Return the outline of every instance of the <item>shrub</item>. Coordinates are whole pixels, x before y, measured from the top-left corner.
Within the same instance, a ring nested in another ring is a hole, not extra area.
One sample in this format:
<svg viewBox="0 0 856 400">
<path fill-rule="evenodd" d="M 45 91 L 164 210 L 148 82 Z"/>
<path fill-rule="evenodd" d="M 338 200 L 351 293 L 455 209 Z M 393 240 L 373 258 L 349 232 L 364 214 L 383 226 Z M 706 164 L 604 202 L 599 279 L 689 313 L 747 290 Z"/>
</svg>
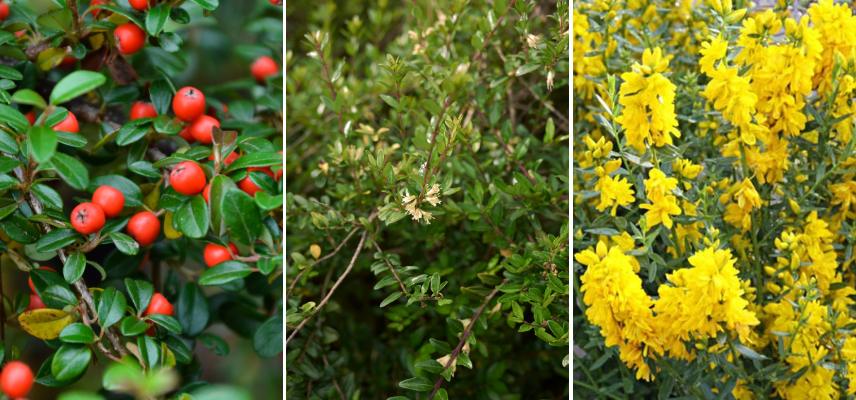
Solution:
<svg viewBox="0 0 856 400">
<path fill-rule="evenodd" d="M 265 1 L 219 6 L 217 0 L 163 1 L 128 1 L 6 0 L 0 3 L 0 169 L 0 246 L 6 282 L 0 314 L 4 366 L 0 383 L 7 396 L 26 396 L 34 378 L 33 398 L 155 398 L 210 398 L 214 395 L 249 399 L 251 391 L 231 386 L 202 387 L 207 379 L 228 380 L 206 359 L 227 355 L 231 348 L 249 365 L 267 364 L 279 376 L 276 360 L 261 360 L 281 353 L 282 230 L 281 75 L 269 67 L 258 81 L 250 72 L 254 59 L 281 54 L 282 9 Z M 254 397 L 266 397 L 280 390 L 257 379 Z M 186 130 L 204 118 L 218 118 L 217 128 Z M 44 389 L 68 387 L 83 379 L 74 391 Z M 193 84 L 192 94 L 175 90 Z M 253 346 L 259 354 L 241 354 Z M 92 366 L 100 375 L 84 374 Z M 102 388 L 97 394 L 79 391 Z"/>
<path fill-rule="evenodd" d="M 827 399 L 852 396 L 856 389 L 856 338 L 853 334 L 855 188 L 854 97 L 856 70 L 856 16 L 847 4 L 824 0 L 817 2 L 780 2 L 756 8 L 750 2 L 710 0 L 703 4 L 647 2 L 622 5 L 580 1 L 574 15 L 575 168 L 574 247 L 576 276 L 574 389 L 584 397 L 635 398 L 647 397 Z"/>
<path fill-rule="evenodd" d="M 302 3 L 287 9 L 287 154 L 286 240 L 290 253 L 287 275 L 287 392 L 290 398 L 522 398 L 567 396 L 568 288 L 568 102 L 568 2 L 454 0 L 437 2 L 338 2 Z"/>
</svg>

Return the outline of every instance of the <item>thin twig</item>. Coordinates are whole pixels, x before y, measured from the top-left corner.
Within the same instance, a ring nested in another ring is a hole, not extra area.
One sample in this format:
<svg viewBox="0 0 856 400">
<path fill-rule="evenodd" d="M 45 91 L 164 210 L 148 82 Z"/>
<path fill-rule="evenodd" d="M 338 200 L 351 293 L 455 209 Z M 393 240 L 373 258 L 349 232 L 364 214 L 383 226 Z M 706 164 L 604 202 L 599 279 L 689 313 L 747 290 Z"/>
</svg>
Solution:
<svg viewBox="0 0 856 400">
<path fill-rule="evenodd" d="M 372 240 L 372 242 L 377 251 L 381 253 L 381 256 L 399 285 L 401 290 L 404 295 L 408 295 L 406 289 L 403 283 L 392 265 L 383 253 L 383 250 L 379 246 L 375 240 Z"/>
<path fill-rule="evenodd" d="M 446 113 L 452 101 L 451 98 L 447 98 L 444 102 L 443 107 L 437 120 L 432 133 L 428 153 L 428 157 L 423 175 L 423 181 L 420 195 L 420 201 L 426 190 L 427 184 L 431 176 L 431 161 L 433 157 L 433 152 L 437 141 L 437 137 L 442 123 Z"/>
<path fill-rule="evenodd" d="M 335 376 L 332 378 L 334 386 L 337 391 L 339 395 L 341 400 L 345 400 L 346 398 L 339 385 Z M 325 354 L 321 353 L 323 363 L 324 363 L 325 368 L 330 366 L 327 358 Z"/>
<path fill-rule="evenodd" d="M 463 332 L 459 342 L 450 355 L 449 359 L 444 366 L 444 371 L 452 365 L 454 364 L 468 338 L 470 335 L 474 326 L 484 309 L 496 294 L 500 288 L 507 280 L 503 280 L 499 285 L 497 285 L 480 306 Z M 441 387 L 444 379 L 441 375 L 435 382 L 433 389 L 428 398 L 430 400 L 434 398 L 434 397 Z"/>
<path fill-rule="evenodd" d="M 286 346 L 306 324 L 315 315 L 320 312 L 322 308 L 326 305 L 339 286 L 344 280 L 353 268 L 361 252 L 367 236 L 368 232 L 364 230 L 359 243 L 353 256 L 347 268 L 334 284 L 330 291 L 323 299 L 315 309 L 315 311 L 303 320 L 292 332 L 288 337 L 286 341 Z"/>
<path fill-rule="evenodd" d="M 509 13 L 512 8 L 515 4 L 517 0 L 511 0 L 507 6 L 505 13 L 499 18 L 494 26 L 485 38 L 482 48 L 477 51 L 471 58 L 471 63 L 479 61 L 482 57 L 489 44 L 491 43 L 491 39 L 497 29 L 503 22 L 505 18 Z"/>
<path fill-rule="evenodd" d="M 320 42 L 316 42 L 314 45 L 316 51 L 323 68 L 324 79 L 327 84 L 331 94 L 332 101 L 335 103 L 337 99 L 337 92 L 334 85 L 327 61 L 324 55 L 323 49 Z M 337 110 L 339 132 L 341 133 L 344 131 L 343 126 L 343 118 L 341 108 L 343 107 L 339 107 L 339 110 Z"/>
<path fill-rule="evenodd" d="M 334 251 L 322 257 L 315 261 L 312 266 L 313 267 L 330 258 L 336 255 L 339 251 L 351 238 L 358 230 L 358 228 L 353 228 L 349 233 L 339 244 L 334 250 Z M 305 269 L 298 274 L 291 283 L 288 288 L 288 292 L 292 291 L 302 275 L 308 270 L 312 268 L 311 267 Z"/>
<path fill-rule="evenodd" d="M 72 14 L 72 25 L 74 33 L 74 40 L 77 41 L 80 39 L 80 18 L 77 5 L 77 0 L 68 0 L 67 4 Z"/>
</svg>

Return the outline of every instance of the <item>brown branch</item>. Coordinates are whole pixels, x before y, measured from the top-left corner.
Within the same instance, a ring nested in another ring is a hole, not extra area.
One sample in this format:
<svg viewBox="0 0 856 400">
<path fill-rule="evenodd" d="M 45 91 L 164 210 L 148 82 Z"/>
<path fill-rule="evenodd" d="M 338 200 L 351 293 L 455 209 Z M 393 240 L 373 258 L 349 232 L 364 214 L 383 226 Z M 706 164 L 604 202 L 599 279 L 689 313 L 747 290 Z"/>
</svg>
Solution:
<svg viewBox="0 0 856 400">
<path fill-rule="evenodd" d="M 346 400 L 346 397 L 342 391 L 340 386 L 337 381 L 337 380 L 334 375 L 332 379 L 334 386 L 337 391 L 339 395 L 341 400 Z M 327 358 L 325 354 L 323 352 L 321 355 L 325 368 L 329 367 L 329 363 Z"/>
<path fill-rule="evenodd" d="M 420 201 L 426 190 L 427 184 L 431 176 L 431 161 L 433 157 L 433 152 L 437 141 L 437 137 L 442 123 L 446 113 L 452 101 L 451 98 L 446 98 L 439 116 L 433 129 L 428 152 L 428 157 L 423 174 L 423 181 L 421 191 L 419 195 Z"/>
<path fill-rule="evenodd" d="M 85 304 L 88 311 L 92 317 L 91 320 L 97 322 L 98 320 L 97 308 L 92 297 L 88 290 L 88 288 L 81 278 L 72 284 Z M 119 354 L 120 358 L 127 355 L 127 351 L 122 347 L 118 338 L 112 328 L 108 328 L 102 330 L 114 348 Z M 40 201 L 28 191 L 25 195 L 34 214 L 42 214 L 43 207 Z M 59 257 L 64 265 L 68 257 L 62 248 L 57 251 Z M 19 166 L 14 170 L 19 179 L 26 181 L 24 173 Z M 47 224 L 41 224 L 46 232 L 50 232 L 52 228 Z M 111 353 L 104 353 L 109 357 L 114 355 Z"/>
<path fill-rule="evenodd" d="M 500 284 L 496 286 L 490 294 L 486 298 L 477 310 L 463 332 L 459 342 L 450 355 L 449 359 L 444 367 L 444 371 L 454 364 L 468 338 L 470 335 L 474 326 L 484 309 L 496 294 L 500 288 L 507 280 L 503 280 Z M 434 398 L 434 397 L 441 387 L 444 379 L 441 375 L 435 382 L 433 389 L 428 398 L 430 400 Z"/>
<path fill-rule="evenodd" d="M 353 228 L 349 233 L 339 244 L 334 250 L 333 252 L 326 255 L 317 260 L 313 263 L 311 267 L 313 267 L 326 260 L 336 255 L 339 251 L 351 238 L 358 230 L 358 228 Z M 307 268 L 300 272 L 294 279 L 288 288 L 288 292 L 292 291 L 302 275 L 310 268 Z"/>
<path fill-rule="evenodd" d="M 485 38 L 482 48 L 477 51 L 471 58 L 471 63 L 475 62 L 480 60 L 488 46 L 491 42 L 491 39 L 497 29 L 503 22 L 505 18 L 509 13 L 512 8 L 515 4 L 517 0 L 511 0 L 507 5 L 505 13 L 499 18 L 494 26 Z"/>
<path fill-rule="evenodd" d="M 368 232 L 364 230 L 359 243 L 354 254 L 353 255 L 349 264 L 343 273 L 334 284 L 331 289 L 315 309 L 315 311 L 303 320 L 292 332 L 288 337 L 286 341 L 286 346 L 296 335 L 311 319 L 315 315 L 320 312 L 322 308 L 326 305 L 339 286 L 344 280 L 353 268 L 361 252 L 367 236 Z"/>
<path fill-rule="evenodd" d="M 67 4 L 72 14 L 72 26 L 74 34 L 74 41 L 78 41 L 80 38 L 80 18 L 77 5 L 77 0 L 68 0 Z"/>
<path fill-rule="evenodd" d="M 327 61 L 324 55 L 323 49 L 321 45 L 320 41 L 314 43 L 315 50 L 323 67 L 324 79 L 327 84 L 331 94 L 332 101 L 335 103 L 337 97 L 337 92 L 334 85 Z M 341 107 L 336 111 L 338 118 L 338 127 L 340 133 L 344 131 L 343 126 L 343 118 L 341 108 Z"/>
</svg>

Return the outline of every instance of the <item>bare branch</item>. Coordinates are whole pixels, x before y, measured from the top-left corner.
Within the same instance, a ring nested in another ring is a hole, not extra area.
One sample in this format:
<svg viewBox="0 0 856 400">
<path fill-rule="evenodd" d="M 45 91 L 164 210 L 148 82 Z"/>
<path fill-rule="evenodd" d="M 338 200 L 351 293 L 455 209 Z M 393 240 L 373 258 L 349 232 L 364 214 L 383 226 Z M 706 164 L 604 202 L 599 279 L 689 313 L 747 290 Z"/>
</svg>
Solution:
<svg viewBox="0 0 856 400">
<path fill-rule="evenodd" d="M 454 364 L 468 338 L 470 335 L 475 324 L 485 308 L 496 294 L 500 288 L 507 280 L 503 280 L 500 284 L 496 286 L 479 307 L 462 334 L 459 342 L 450 355 L 449 359 L 444 367 L 444 371 Z M 428 398 L 429 400 L 434 398 L 434 397 L 441 387 L 444 379 L 441 375 L 435 382 L 433 389 Z"/>
<path fill-rule="evenodd" d="M 344 280 L 353 268 L 361 252 L 367 236 L 368 231 L 363 231 L 360 241 L 354 254 L 347 268 L 334 284 L 329 292 L 315 309 L 313 313 L 304 319 L 292 332 L 288 337 L 286 341 L 286 346 L 296 335 L 311 319 L 314 315 L 318 314 L 327 303 L 339 286 Z"/>
</svg>

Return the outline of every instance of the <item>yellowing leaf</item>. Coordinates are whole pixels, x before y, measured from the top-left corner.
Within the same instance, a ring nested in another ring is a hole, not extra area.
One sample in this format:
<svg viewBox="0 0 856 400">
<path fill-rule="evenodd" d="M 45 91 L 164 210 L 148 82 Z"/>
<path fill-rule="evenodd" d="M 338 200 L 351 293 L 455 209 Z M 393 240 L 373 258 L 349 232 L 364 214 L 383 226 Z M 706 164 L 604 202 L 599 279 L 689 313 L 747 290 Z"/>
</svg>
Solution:
<svg viewBox="0 0 856 400">
<path fill-rule="evenodd" d="M 161 349 L 163 356 L 163 365 L 168 368 L 172 368 L 176 366 L 176 361 L 174 353 L 168 348 L 166 343 L 162 341 L 161 345 Z"/>
<path fill-rule="evenodd" d="M 160 182 L 156 185 L 155 185 L 151 192 L 146 195 L 143 201 L 146 207 L 152 210 L 156 210 L 157 208 L 160 197 Z"/>
<path fill-rule="evenodd" d="M 44 308 L 35 310 L 27 311 L 19 315 L 18 319 L 24 331 L 37 338 L 47 340 L 56 339 L 64 328 L 76 319 L 70 314 L 61 310 Z"/>
<path fill-rule="evenodd" d="M 312 244 L 310 247 L 310 252 L 313 257 L 317 260 L 320 257 L 321 253 L 321 248 L 320 246 L 316 244 Z"/>
<path fill-rule="evenodd" d="M 181 237 L 182 233 L 176 230 L 173 225 L 173 212 L 166 212 L 164 221 L 163 226 L 164 235 L 169 239 L 177 239 Z"/>
<path fill-rule="evenodd" d="M 104 44 L 105 40 L 105 36 L 102 34 L 99 34 L 95 35 L 89 35 L 89 37 L 90 47 L 94 50 L 100 49 Z"/>
<path fill-rule="evenodd" d="M 57 48 L 49 48 L 39 53 L 37 57 L 37 64 L 39 68 L 45 71 L 52 69 L 59 65 L 65 56 L 67 52 L 63 49 Z"/>
</svg>

